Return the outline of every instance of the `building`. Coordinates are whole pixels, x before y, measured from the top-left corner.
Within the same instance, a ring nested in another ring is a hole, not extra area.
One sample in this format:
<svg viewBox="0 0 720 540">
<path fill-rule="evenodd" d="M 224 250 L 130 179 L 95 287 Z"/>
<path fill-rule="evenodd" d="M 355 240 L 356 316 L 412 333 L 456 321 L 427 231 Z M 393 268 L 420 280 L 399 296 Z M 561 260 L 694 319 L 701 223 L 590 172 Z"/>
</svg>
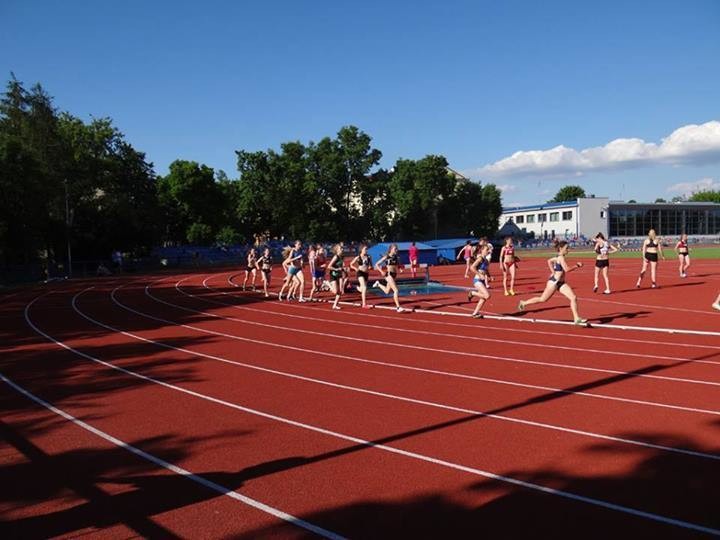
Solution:
<svg viewBox="0 0 720 540">
<path fill-rule="evenodd" d="M 693 236 L 709 236 L 720 235 L 720 204 L 703 202 L 653 203 L 629 203 L 621 201 L 611 201 L 607 198 L 585 198 L 559 203 L 549 203 L 529 206 L 504 208 L 499 223 L 500 228 L 509 220 L 513 221 L 520 229 L 540 239 L 548 239 L 554 236 L 561 238 L 580 237 L 592 238 L 600 231 L 608 237 L 643 237 L 652 228 L 661 236 L 678 236 L 683 233 Z"/>
<path fill-rule="evenodd" d="M 636 236 L 645 236 L 651 227 L 661 236 L 677 236 L 683 233 L 696 236 L 712 236 L 720 234 L 720 204 L 703 202 L 661 203 L 648 204 L 611 201 L 609 207 L 609 215 L 608 232 L 611 237 Z"/>
<path fill-rule="evenodd" d="M 607 233 L 608 212 L 609 198 L 583 198 L 572 201 L 518 207 L 504 208 L 500 218 L 499 228 L 509 220 L 513 221 L 521 230 L 539 239 L 550 239 L 554 237 L 567 238 L 578 236 L 593 237 L 599 232 Z"/>
</svg>

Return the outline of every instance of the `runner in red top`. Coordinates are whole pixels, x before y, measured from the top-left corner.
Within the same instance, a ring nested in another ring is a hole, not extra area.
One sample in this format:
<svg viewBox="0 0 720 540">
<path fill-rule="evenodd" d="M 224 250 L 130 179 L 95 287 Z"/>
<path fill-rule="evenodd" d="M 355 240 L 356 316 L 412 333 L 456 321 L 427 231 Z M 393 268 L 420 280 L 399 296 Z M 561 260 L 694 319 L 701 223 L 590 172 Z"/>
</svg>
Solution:
<svg viewBox="0 0 720 540">
<path fill-rule="evenodd" d="M 411 274 L 414 279 L 417 275 L 418 261 L 418 249 L 414 240 L 408 250 L 409 254 L 409 260 L 411 268 Z"/>
<path fill-rule="evenodd" d="M 464 277 L 467 278 L 469 274 L 470 270 L 472 254 L 472 246 L 470 240 L 468 240 L 465 245 L 458 254 L 457 259 L 458 261 L 462 256 L 466 263 L 465 273 Z"/>
<path fill-rule="evenodd" d="M 503 274 L 503 284 L 505 296 L 514 296 L 515 294 L 514 289 L 515 277 L 518 259 L 514 252 L 514 245 L 512 237 L 509 236 L 505 238 L 505 245 L 502 247 L 499 258 Z M 510 287 L 508 291 L 507 282 L 508 273 L 510 276 Z"/>
</svg>

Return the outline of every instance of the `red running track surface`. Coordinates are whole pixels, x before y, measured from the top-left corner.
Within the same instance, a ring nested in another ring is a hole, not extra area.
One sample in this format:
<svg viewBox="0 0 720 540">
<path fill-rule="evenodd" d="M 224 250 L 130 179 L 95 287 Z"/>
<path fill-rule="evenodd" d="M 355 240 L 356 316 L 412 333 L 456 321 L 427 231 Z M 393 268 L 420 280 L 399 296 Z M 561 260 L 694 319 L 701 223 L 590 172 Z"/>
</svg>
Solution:
<svg viewBox="0 0 720 540">
<path fill-rule="evenodd" d="M 2 342 L 0 360 L 2 416 L 0 531 L 2 537 L 152 536 L 177 537 L 357 537 L 520 536 L 603 537 L 613 533 L 667 538 L 720 534 L 720 314 L 709 309 L 720 287 L 716 261 L 695 261 L 688 279 L 676 278 L 674 263 L 660 264 L 659 289 L 634 289 L 638 261 L 612 261 L 613 295 L 593 295 L 591 266 L 568 275 L 592 328 L 569 326 L 568 302 L 559 295 L 522 315 L 514 312 L 518 300 L 540 292 L 546 278 L 544 260 L 522 262 L 514 297 L 504 297 L 496 279 L 485 312 L 499 317 L 474 320 L 463 292 L 400 299 L 417 311 L 399 314 L 389 309 L 360 310 L 357 294 L 346 295 L 342 311 L 332 311 L 327 303 L 283 303 L 238 289 L 232 270 L 70 282 L 5 294 L 0 312 Z M 433 268 L 432 278 L 461 287 L 469 286 L 460 266 Z M 372 296 L 370 302 L 389 308 L 392 300 Z"/>
</svg>

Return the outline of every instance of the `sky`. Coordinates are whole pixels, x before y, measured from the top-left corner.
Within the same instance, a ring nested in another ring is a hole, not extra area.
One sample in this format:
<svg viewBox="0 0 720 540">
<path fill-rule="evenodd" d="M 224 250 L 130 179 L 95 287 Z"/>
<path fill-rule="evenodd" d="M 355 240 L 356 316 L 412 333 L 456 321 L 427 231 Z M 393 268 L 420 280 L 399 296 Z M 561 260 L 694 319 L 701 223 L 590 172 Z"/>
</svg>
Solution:
<svg viewBox="0 0 720 540">
<path fill-rule="evenodd" d="M 444 154 L 453 168 L 479 181 L 500 186 L 506 206 L 541 203 L 567 184 L 581 185 L 590 194 L 624 200 L 652 201 L 707 189 L 720 189 L 720 4 L 717 0 L 580 2 L 576 1 L 325 1 L 127 1 L 123 2 L 6 0 L 0 1 L 0 73 L 6 82 L 12 73 L 28 86 L 40 81 L 60 108 L 84 119 L 109 116 L 134 147 L 144 152 L 161 175 L 175 159 L 195 160 L 237 177 L 235 150 L 264 150 L 294 139 L 305 143 L 334 135 L 343 125 L 356 125 L 372 137 L 374 146 L 383 152 L 382 167 L 390 168 L 398 158 L 418 159 L 428 154 Z"/>
</svg>

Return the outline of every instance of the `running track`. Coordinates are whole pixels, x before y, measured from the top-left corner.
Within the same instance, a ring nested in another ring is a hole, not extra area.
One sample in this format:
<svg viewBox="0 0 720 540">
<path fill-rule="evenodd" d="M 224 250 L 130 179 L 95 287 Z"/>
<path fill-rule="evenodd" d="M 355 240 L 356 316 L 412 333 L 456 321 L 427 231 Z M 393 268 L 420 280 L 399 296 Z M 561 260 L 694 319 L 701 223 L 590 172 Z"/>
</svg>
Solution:
<svg viewBox="0 0 720 540">
<path fill-rule="evenodd" d="M 566 300 L 558 297 L 519 316 L 514 309 L 518 299 L 539 293 L 545 278 L 544 261 L 523 261 L 514 298 L 500 295 L 496 281 L 486 311 L 496 317 L 477 321 L 466 316 L 472 309 L 460 293 L 402 299 L 418 311 L 396 315 L 386 298 L 372 297 L 379 309 L 359 310 L 353 295 L 338 313 L 325 304 L 280 303 L 238 290 L 235 272 L 218 271 L 69 282 L 2 295 L 1 358 L 0 534 L 3 538 L 64 536 L 261 537 L 525 537 L 530 535 L 607 538 L 611 533 L 662 538 L 720 535 L 720 316 L 708 308 L 720 288 L 716 261 L 696 261 L 687 280 L 676 278 L 674 261 L 660 266 L 660 290 L 634 289 L 638 261 L 612 261 L 613 296 L 592 295 L 592 268 L 583 268 L 568 277 L 593 328 L 571 327 Z M 460 267 L 433 269 L 433 277 L 455 285 L 467 285 Z"/>
</svg>

